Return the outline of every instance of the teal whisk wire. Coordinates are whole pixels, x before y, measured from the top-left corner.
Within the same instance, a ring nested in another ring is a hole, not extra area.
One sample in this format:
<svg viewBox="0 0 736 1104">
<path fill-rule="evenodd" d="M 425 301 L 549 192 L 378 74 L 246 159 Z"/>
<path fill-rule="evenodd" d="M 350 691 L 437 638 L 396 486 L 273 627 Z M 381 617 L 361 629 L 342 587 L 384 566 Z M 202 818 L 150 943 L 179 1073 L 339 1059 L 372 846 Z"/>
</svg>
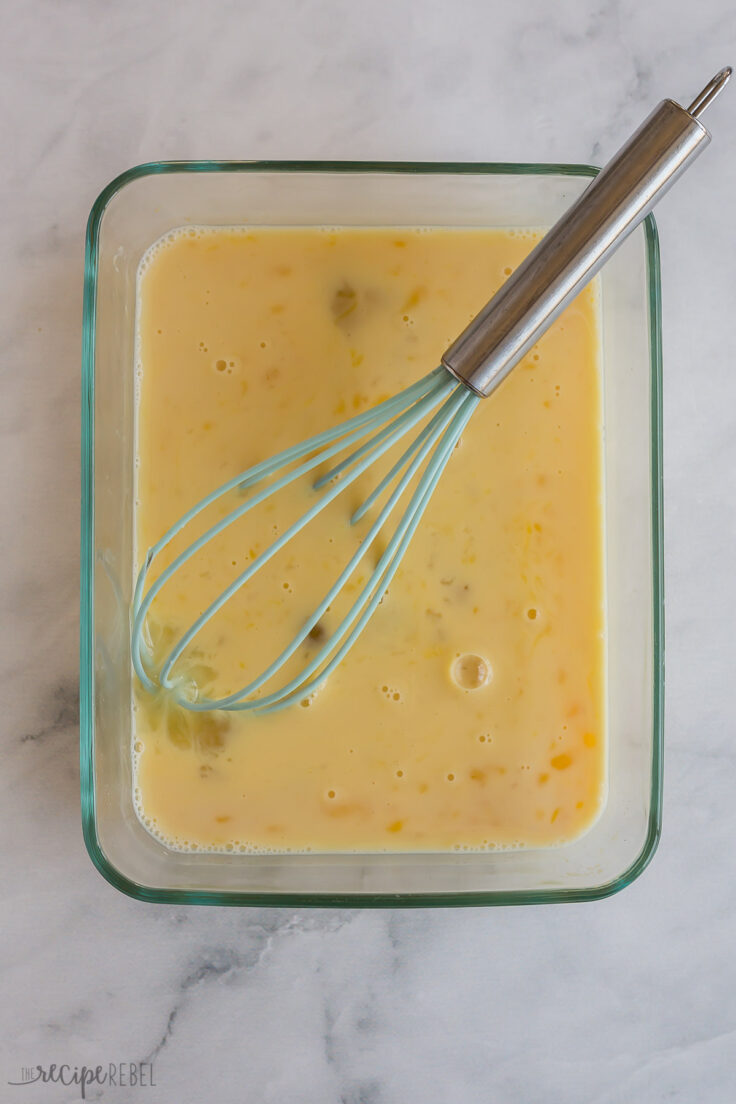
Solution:
<svg viewBox="0 0 736 1104">
<path fill-rule="evenodd" d="M 254 466 L 227 481 L 186 512 L 147 553 L 136 582 L 133 600 L 131 650 L 135 672 L 146 690 L 166 689 L 185 709 L 274 712 L 315 693 L 354 645 L 388 589 L 452 452 L 479 399 L 441 366 L 397 395 Z M 208 698 L 175 671 L 177 661 L 211 618 L 272 558 L 342 492 L 425 418 L 426 423 L 349 520 L 354 524 L 395 484 L 372 525 L 338 578 L 283 651 L 254 678 L 233 693 L 220 698 Z M 236 577 L 179 638 L 156 672 L 151 648 L 146 641 L 146 621 L 155 597 L 189 559 L 239 518 L 304 475 L 347 450 L 351 450 L 313 483 L 314 492 L 324 492 L 297 520 Z M 355 601 L 336 629 L 307 665 L 284 685 L 260 696 L 254 696 L 281 671 L 328 609 L 378 536 L 424 463 L 425 467 L 385 549 Z M 234 490 L 249 493 L 245 500 L 186 547 L 146 590 L 151 565 L 170 542 L 211 505 Z"/>
</svg>

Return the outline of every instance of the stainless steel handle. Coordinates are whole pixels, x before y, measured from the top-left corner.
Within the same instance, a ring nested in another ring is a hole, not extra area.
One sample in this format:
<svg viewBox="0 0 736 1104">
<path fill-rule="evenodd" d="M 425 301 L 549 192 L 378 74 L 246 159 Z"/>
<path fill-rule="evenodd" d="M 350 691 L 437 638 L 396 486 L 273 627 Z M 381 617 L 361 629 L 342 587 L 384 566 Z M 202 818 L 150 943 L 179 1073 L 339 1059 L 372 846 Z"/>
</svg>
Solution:
<svg viewBox="0 0 736 1104">
<path fill-rule="evenodd" d="M 672 100 L 663 100 L 483 308 L 443 355 L 442 363 L 457 378 L 480 396 L 488 396 L 528 351 L 569 302 L 595 274 L 628 234 L 643 220 L 663 194 L 710 141 L 710 134 L 697 118 L 721 90 L 733 71 L 728 67 L 720 71 L 685 110 Z"/>
</svg>

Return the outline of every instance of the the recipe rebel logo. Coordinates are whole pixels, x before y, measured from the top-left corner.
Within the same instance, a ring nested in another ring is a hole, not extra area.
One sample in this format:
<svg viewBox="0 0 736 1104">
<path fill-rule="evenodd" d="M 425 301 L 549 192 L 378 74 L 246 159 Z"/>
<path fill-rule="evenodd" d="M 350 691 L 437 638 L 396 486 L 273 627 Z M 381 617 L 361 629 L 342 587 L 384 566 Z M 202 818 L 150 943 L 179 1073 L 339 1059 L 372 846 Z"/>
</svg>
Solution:
<svg viewBox="0 0 736 1104">
<path fill-rule="evenodd" d="M 8 1080 L 8 1085 L 21 1087 L 36 1084 L 56 1084 L 79 1087 L 81 1099 L 87 1099 L 87 1090 L 93 1087 L 118 1087 L 132 1089 L 155 1087 L 153 1064 L 149 1062 L 110 1062 L 89 1067 L 85 1065 L 80 1066 L 63 1063 L 53 1063 L 46 1066 L 39 1064 L 21 1067 L 20 1079 Z"/>
</svg>

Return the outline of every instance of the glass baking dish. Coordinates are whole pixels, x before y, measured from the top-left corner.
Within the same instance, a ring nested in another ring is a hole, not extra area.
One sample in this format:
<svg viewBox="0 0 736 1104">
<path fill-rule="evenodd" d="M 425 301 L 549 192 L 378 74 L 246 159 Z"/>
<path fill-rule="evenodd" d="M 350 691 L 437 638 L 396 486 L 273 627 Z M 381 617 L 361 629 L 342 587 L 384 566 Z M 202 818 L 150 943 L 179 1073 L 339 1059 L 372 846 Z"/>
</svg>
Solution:
<svg viewBox="0 0 736 1104">
<path fill-rule="evenodd" d="M 600 274 L 605 418 L 608 753 L 608 798 L 603 812 L 585 836 L 557 848 L 477 853 L 252 855 L 178 853 L 163 846 L 138 822 L 132 798 L 130 624 L 133 544 L 134 414 L 136 271 L 143 253 L 166 231 L 187 224 L 546 227 L 581 193 L 597 170 L 581 164 L 210 162 L 149 163 L 129 170 L 106 187 L 91 209 L 86 240 L 82 382 L 81 690 L 81 803 L 85 842 L 95 866 L 119 890 L 147 901 L 242 905 L 427 906 L 511 904 L 590 900 L 611 894 L 638 877 L 654 853 L 660 832 L 663 676 L 660 288 L 657 231 L 651 215 L 631 236 Z"/>
</svg>

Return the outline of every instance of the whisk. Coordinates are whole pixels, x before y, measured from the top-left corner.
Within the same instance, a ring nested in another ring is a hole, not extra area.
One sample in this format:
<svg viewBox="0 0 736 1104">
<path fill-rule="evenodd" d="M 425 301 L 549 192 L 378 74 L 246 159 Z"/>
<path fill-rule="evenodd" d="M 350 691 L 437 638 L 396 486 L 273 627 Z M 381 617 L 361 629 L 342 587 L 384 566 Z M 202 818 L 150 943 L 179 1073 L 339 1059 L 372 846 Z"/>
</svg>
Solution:
<svg viewBox="0 0 736 1104">
<path fill-rule="evenodd" d="M 132 660 L 140 682 L 148 691 L 169 690 L 180 705 L 190 710 L 275 711 L 309 696 L 327 679 L 355 643 L 387 591 L 454 448 L 480 400 L 491 394 L 575 295 L 589 281 L 628 234 L 643 220 L 663 193 L 711 139 L 698 117 L 729 80 L 732 70 L 728 66 L 715 75 L 686 110 L 670 99 L 661 103 L 566 212 L 442 356 L 440 365 L 401 393 L 234 476 L 186 512 L 147 553 L 136 582 L 132 607 Z M 391 492 L 348 564 L 290 642 L 268 666 L 238 690 L 221 698 L 209 698 L 176 671 L 177 663 L 203 627 L 240 589 L 318 514 L 423 420 L 424 425 L 350 518 L 352 525 L 361 519 L 387 491 Z M 322 493 L 312 505 L 237 576 L 180 637 L 157 668 L 146 628 L 149 609 L 159 592 L 191 557 L 238 519 L 298 479 L 331 460 L 337 460 L 312 486 Z M 261 693 L 292 658 L 338 596 L 415 480 L 409 500 L 372 573 L 338 626 L 303 668 L 276 689 Z M 146 590 L 150 568 L 162 551 L 206 509 L 236 489 L 247 497 L 182 551 Z"/>
</svg>

